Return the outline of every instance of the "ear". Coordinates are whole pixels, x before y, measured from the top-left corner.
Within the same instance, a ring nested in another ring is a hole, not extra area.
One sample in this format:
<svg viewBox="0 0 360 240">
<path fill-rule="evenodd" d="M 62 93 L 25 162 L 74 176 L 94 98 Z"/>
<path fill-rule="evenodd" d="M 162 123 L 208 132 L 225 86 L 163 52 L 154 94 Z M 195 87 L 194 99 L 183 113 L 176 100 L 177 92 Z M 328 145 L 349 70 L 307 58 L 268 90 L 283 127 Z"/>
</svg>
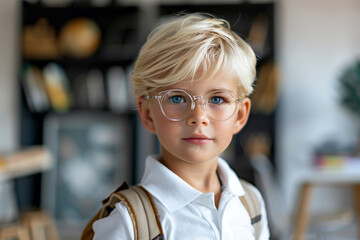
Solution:
<svg viewBox="0 0 360 240">
<path fill-rule="evenodd" d="M 234 129 L 233 134 L 235 134 L 239 132 L 246 124 L 250 113 L 251 105 L 251 100 L 248 98 L 244 98 L 237 111 L 237 118 L 235 121 L 234 125 Z"/>
<path fill-rule="evenodd" d="M 147 100 L 143 97 L 139 97 L 138 99 L 137 97 L 136 103 L 138 111 L 139 116 L 141 121 L 143 125 L 149 132 L 154 133 L 156 132 L 154 123 L 149 106 Z"/>
</svg>

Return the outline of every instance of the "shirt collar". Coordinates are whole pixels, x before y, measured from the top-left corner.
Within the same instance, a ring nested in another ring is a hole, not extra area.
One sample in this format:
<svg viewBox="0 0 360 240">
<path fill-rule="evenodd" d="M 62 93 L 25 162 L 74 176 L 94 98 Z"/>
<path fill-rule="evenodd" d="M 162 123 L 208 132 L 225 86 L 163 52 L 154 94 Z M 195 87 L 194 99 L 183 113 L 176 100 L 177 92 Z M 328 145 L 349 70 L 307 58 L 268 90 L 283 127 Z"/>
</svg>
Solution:
<svg viewBox="0 0 360 240">
<path fill-rule="evenodd" d="M 174 212 L 182 208 L 196 199 L 203 194 L 191 186 L 169 169 L 158 161 L 159 156 L 151 155 L 146 158 L 144 175 L 140 184 L 147 190 L 166 207 L 169 212 Z M 218 169 L 220 177 L 225 188 L 224 191 L 228 191 L 237 196 L 241 196 L 245 194 L 237 176 L 223 159 L 219 158 L 218 165 Z"/>
<path fill-rule="evenodd" d="M 229 192 L 238 197 L 243 196 L 245 193 L 243 188 L 236 173 L 233 171 L 225 160 L 219 157 L 218 162 L 218 166 L 217 170 L 221 179 L 224 188 L 224 192 Z"/>
</svg>

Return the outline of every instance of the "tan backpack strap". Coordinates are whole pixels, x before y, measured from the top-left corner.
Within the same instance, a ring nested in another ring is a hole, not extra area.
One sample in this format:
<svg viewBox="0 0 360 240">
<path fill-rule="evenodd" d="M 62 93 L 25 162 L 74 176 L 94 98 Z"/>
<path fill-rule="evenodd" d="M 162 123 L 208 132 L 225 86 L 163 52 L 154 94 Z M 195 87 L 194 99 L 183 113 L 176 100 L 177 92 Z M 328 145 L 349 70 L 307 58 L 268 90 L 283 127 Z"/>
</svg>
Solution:
<svg viewBox="0 0 360 240">
<path fill-rule="evenodd" d="M 92 227 L 94 222 L 106 216 L 108 216 L 115 206 L 115 203 L 117 202 L 113 202 L 113 204 L 106 204 L 110 201 L 109 200 L 113 193 L 111 195 L 102 201 L 103 205 L 103 206 L 96 214 L 87 224 L 84 229 L 81 235 L 80 240 L 92 240 L 94 236 L 94 232 Z M 128 189 L 128 186 L 126 182 L 123 182 L 123 183 L 120 187 L 115 190 L 115 192 L 120 191 L 126 189 Z"/>
<path fill-rule="evenodd" d="M 245 208 L 248 213 L 249 216 L 251 216 L 251 214 L 248 206 L 245 199 L 245 196 L 240 196 L 240 199 Z"/>
<path fill-rule="evenodd" d="M 133 186 L 128 189 L 113 193 L 108 200 L 108 202 L 104 204 L 103 211 L 100 215 L 101 217 L 105 217 L 109 214 L 107 209 L 111 209 L 115 208 L 115 204 L 122 200 L 128 210 L 133 223 L 135 239 L 140 240 L 158 239 L 162 239 L 163 234 L 157 210 L 151 196 L 143 187 L 139 186 Z"/>
<path fill-rule="evenodd" d="M 134 189 L 137 193 L 142 201 L 142 205 L 145 211 L 147 223 L 147 228 L 149 232 L 149 238 L 146 239 L 163 239 L 163 233 L 157 209 L 155 204 L 150 194 L 147 190 L 140 186 L 135 186 L 131 188 Z M 139 228 L 141 227 L 140 225 Z M 139 231 L 140 233 L 140 228 Z"/>
<path fill-rule="evenodd" d="M 251 219 L 251 224 L 253 225 L 255 232 L 255 238 L 258 239 L 260 232 L 260 224 L 262 216 L 261 215 L 261 209 L 260 202 L 256 194 L 251 187 L 250 183 L 240 179 L 240 181 L 242 185 L 245 192 L 245 195 L 240 197 L 240 199 L 249 214 L 249 215 Z"/>
<path fill-rule="evenodd" d="M 99 219 L 100 214 L 101 210 L 96 213 L 96 214 L 88 223 L 83 230 L 81 235 L 80 240 L 92 240 L 94 236 L 94 232 L 92 226 L 95 221 Z"/>
<path fill-rule="evenodd" d="M 133 189 L 128 189 L 118 192 L 112 193 L 107 203 L 103 205 L 102 211 L 100 215 L 101 218 L 106 217 L 107 217 L 110 212 L 109 210 L 111 210 L 115 208 L 115 204 L 118 202 L 122 201 L 128 210 L 129 213 L 133 223 L 134 229 L 134 233 L 135 239 L 141 239 L 139 235 L 138 227 L 139 223 L 141 225 L 148 224 L 143 220 L 147 218 L 146 217 L 143 207 L 142 208 L 142 203 L 137 194 Z M 139 234 L 142 236 L 142 233 Z M 145 235 L 145 237 L 149 237 L 147 236 Z"/>
<path fill-rule="evenodd" d="M 84 230 L 82 235 L 81 240 L 89 240 L 93 238 L 94 234 L 92 227 L 93 222 L 101 218 L 107 217 L 115 207 L 115 204 L 122 201 L 128 210 L 134 226 L 134 236 L 136 240 L 160 240 L 164 239 L 162 230 L 158 214 L 157 209 L 152 199 L 151 194 L 146 191 L 142 186 L 133 186 L 129 188 L 127 184 L 125 183 L 103 201 L 103 206 L 88 224 Z"/>
</svg>

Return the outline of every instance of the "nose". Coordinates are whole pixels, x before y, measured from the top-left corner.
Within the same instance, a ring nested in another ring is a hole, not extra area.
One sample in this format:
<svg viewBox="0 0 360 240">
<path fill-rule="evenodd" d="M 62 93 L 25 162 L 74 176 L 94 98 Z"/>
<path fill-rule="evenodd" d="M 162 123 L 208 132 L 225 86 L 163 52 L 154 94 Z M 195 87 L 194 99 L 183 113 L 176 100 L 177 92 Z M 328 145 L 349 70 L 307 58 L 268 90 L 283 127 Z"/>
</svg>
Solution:
<svg viewBox="0 0 360 240">
<path fill-rule="evenodd" d="M 192 110 L 190 114 L 187 118 L 186 120 L 187 124 L 191 126 L 200 125 L 207 125 L 209 124 L 209 120 L 206 111 L 206 102 L 204 98 L 204 97 L 199 96 L 201 97 L 196 97 L 194 101 L 192 106 Z M 196 102 L 196 105 L 195 102 L 196 100 L 200 100 Z"/>
</svg>

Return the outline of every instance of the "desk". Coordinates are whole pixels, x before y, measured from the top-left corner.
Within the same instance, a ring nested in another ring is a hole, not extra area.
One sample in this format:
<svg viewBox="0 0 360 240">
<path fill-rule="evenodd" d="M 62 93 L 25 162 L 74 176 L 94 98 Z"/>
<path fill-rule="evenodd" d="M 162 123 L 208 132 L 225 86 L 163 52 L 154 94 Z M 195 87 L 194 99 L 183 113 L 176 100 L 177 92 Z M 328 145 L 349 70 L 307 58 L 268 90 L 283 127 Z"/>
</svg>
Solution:
<svg viewBox="0 0 360 240">
<path fill-rule="evenodd" d="M 360 237 L 359 229 L 360 229 L 360 187 L 360 171 L 344 170 L 325 170 L 321 171 L 313 170 L 308 170 L 300 173 L 301 179 L 300 188 L 301 188 L 298 208 L 295 221 L 295 225 L 294 240 L 303 240 L 307 230 L 309 217 L 309 209 L 313 188 L 318 185 L 345 185 L 353 187 L 354 196 L 354 200 L 356 213 L 355 213 L 358 219 L 358 236 Z"/>
</svg>

